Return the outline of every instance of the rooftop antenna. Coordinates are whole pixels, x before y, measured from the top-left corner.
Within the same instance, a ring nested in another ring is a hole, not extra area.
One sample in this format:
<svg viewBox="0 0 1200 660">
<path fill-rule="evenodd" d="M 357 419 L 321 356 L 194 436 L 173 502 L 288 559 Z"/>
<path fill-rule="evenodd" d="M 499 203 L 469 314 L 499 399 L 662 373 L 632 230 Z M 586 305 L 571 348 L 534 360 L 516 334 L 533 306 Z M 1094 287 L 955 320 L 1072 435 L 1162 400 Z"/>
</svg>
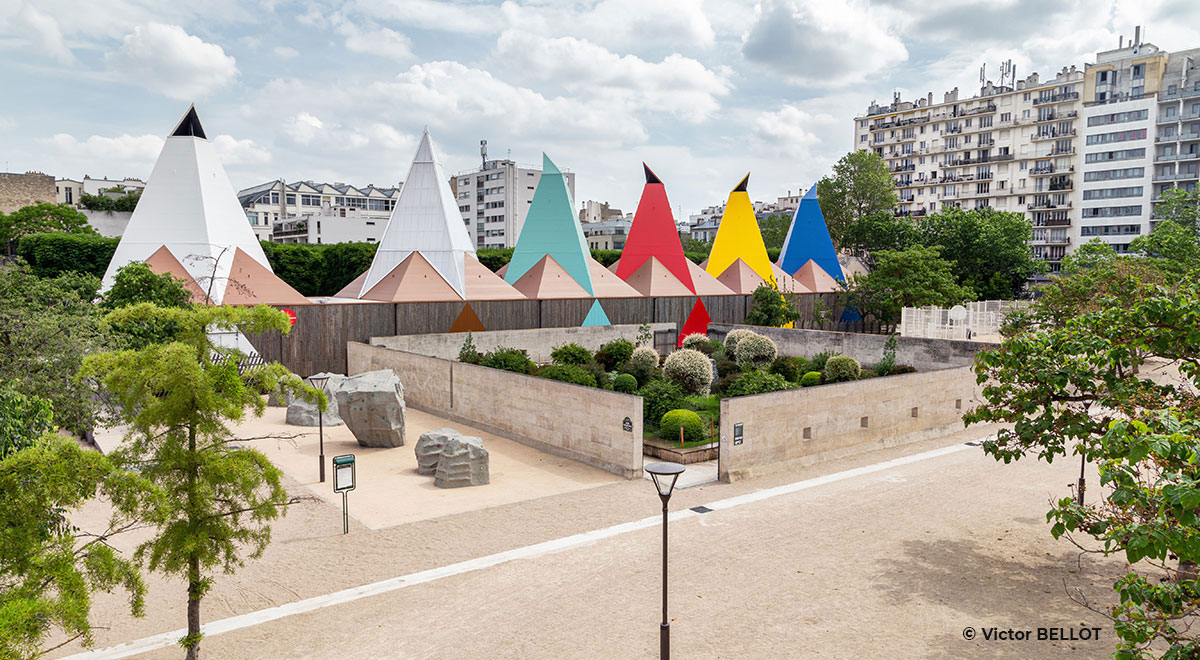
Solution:
<svg viewBox="0 0 1200 660">
<path fill-rule="evenodd" d="M 982 87 L 986 82 L 986 61 L 981 66 L 979 76 L 979 82 Z"/>
<path fill-rule="evenodd" d="M 482 163 L 484 165 L 486 164 L 487 156 L 487 139 L 480 140 L 480 151 Z"/>
</svg>

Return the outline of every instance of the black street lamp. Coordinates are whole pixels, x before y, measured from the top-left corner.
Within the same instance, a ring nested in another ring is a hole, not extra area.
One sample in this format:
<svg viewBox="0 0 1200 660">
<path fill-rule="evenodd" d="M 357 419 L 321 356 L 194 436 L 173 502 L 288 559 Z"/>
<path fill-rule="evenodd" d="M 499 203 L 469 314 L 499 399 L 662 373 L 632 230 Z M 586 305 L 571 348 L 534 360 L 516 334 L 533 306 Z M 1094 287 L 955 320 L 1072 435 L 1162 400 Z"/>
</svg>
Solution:
<svg viewBox="0 0 1200 660">
<path fill-rule="evenodd" d="M 323 446 L 323 412 L 318 404 L 319 440 L 319 482 L 325 483 L 325 464 Z M 327 375 L 315 375 L 307 378 L 312 386 L 324 392 L 324 388 L 330 377 Z"/>
<path fill-rule="evenodd" d="M 662 621 L 660 627 L 660 660 L 668 660 L 670 656 L 669 651 L 669 624 L 667 604 L 668 564 L 668 519 L 668 503 L 678 478 L 685 470 L 685 466 L 671 462 L 658 462 L 646 465 L 645 469 L 651 476 L 662 502 L 663 524 L 663 556 L 662 567 L 663 575 L 662 598 Z"/>
<path fill-rule="evenodd" d="M 1081 446 L 1080 450 L 1081 456 L 1081 461 L 1080 474 L 1077 485 L 1077 502 L 1080 506 L 1084 506 L 1084 495 L 1086 487 L 1085 482 L 1085 472 L 1086 458 L 1085 447 Z M 1089 399 L 1082 401 L 1090 420 L 1090 407 L 1093 401 Z"/>
</svg>

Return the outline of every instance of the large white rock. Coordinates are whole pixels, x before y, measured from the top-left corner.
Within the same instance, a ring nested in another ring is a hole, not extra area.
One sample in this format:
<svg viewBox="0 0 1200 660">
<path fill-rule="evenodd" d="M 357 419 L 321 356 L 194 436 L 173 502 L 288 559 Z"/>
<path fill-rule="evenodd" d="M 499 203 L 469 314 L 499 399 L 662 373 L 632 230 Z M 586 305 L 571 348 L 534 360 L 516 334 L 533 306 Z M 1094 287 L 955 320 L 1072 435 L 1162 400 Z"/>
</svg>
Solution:
<svg viewBox="0 0 1200 660">
<path fill-rule="evenodd" d="M 360 445 L 366 447 L 389 448 L 405 445 L 405 406 L 402 383 L 392 370 L 379 370 L 356 375 L 345 379 L 335 392 L 339 414 L 345 422 Z"/>
<path fill-rule="evenodd" d="M 315 402 L 306 400 L 301 397 L 296 397 L 287 405 L 286 422 L 291 425 L 318 427 L 318 410 Z M 328 403 L 327 408 L 324 412 L 322 422 L 324 426 L 339 426 L 344 423 L 339 413 L 339 405 L 335 397 L 336 391 L 347 378 L 341 374 L 321 373 L 316 376 L 329 376 L 324 388 Z"/>
</svg>

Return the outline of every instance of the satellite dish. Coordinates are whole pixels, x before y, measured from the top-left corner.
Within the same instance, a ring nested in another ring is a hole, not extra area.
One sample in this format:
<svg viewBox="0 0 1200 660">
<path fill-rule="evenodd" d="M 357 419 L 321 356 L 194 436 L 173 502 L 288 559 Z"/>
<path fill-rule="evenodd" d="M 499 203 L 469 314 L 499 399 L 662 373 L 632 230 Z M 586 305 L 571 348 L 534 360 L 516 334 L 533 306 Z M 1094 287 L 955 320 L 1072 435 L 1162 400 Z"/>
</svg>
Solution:
<svg viewBox="0 0 1200 660">
<path fill-rule="evenodd" d="M 958 323 L 966 320 L 967 316 L 967 309 L 961 305 L 955 305 L 948 311 L 950 320 Z"/>
</svg>

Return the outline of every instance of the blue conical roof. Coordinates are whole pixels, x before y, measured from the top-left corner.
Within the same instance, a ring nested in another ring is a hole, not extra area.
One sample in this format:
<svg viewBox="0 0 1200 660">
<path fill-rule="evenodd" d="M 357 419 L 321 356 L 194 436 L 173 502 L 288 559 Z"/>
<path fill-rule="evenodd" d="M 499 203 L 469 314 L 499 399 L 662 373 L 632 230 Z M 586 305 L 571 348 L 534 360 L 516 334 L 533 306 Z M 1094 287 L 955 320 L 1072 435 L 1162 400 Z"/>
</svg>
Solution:
<svg viewBox="0 0 1200 660">
<path fill-rule="evenodd" d="M 793 274 L 811 259 L 831 276 L 840 281 L 845 281 L 817 196 L 817 186 L 813 185 L 802 199 L 795 213 L 781 252 L 778 265 L 789 275 Z"/>
</svg>

